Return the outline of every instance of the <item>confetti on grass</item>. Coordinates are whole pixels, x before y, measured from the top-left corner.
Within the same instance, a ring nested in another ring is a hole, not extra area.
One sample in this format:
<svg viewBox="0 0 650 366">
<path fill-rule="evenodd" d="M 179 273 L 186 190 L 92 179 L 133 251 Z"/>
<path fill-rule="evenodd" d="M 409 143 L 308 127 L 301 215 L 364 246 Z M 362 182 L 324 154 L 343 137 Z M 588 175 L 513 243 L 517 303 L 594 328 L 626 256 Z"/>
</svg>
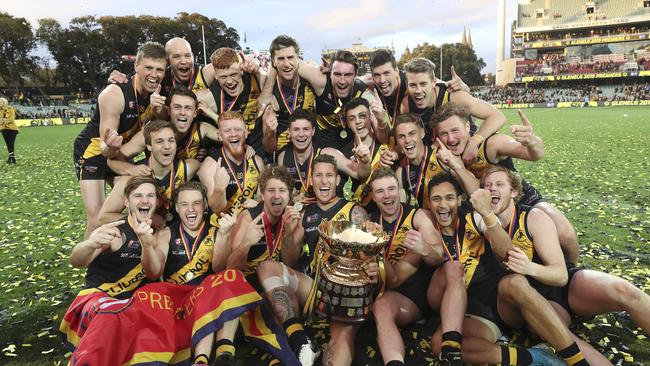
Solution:
<svg viewBox="0 0 650 366">
<path fill-rule="evenodd" d="M 70 302 L 83 285 L 84 270 L 72 268 L 68 263 L 69 252 L 83 235 L 85 218 L 71 160 L 72 142 L 83 126 L 23 128 L 17 140 L 18 166 L 0 165 L 0 305 L 0 364 L 19 361 L 37 364 L 66 364 L 69 357 L 56 336 L 61 317 Z M 581 246 L 581 262 L 589 267 L 622 276 L 646 291 L 650 292 L 650 175 L 650 156 L 647 152 L 647 141 L 639 136 L 650 136 L 650 124 L 646 123 L 649 108 L 634 108 L 543 110 L 526 111 L 546 146 L 546 157 L 537 163 L 516 163 L 522 175 L 533 184 L 575 224 Z M 576 328 L 576 332 L 593 344 L 616 364 L 650 363 L 647 351 L 650 347 L 647 335 L 637 329 L 627 316 L 615 314 L 599 317 Z M 438 323 L 410 326 L 402 332 L 407 348 L 407 364 L 428 365 L 435 363 L 430 348 L 430 338 Z M 357 337 L 356 365 L 382 365 L 374 328 L 370 325 L 361 329 Z M 311 334 L 321 344 L 327 341 L 329 330 L 322 325 Z M 258 365 L 262 355 L 254 354 L 249 365 Z M 510 121 L 519 121 L 513 111 L 505 111 Z M 366 357 L 367 346 L 374 351 L 373 358 Z M 598 342 L 607 337 L 609 345 L 601 347 Z M 0 149 L 0 163 L 6 158 L 4 149 Z M 623 109 L 630 117 L 620 120 Z M 238 349 L 239 357 L 251 355 Z"/>
</svg>

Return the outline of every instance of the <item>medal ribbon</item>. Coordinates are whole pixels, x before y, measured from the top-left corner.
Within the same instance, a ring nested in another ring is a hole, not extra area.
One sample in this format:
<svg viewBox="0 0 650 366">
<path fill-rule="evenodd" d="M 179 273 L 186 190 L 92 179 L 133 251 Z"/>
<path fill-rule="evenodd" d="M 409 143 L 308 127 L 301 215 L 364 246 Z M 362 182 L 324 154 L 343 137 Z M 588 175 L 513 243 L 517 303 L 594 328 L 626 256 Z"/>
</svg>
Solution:
<svg viewBox="0 0 650 366">
<path fill-rule="evenodd" d="M 314 151 L 312 147 L 307 163 L 308 163 L 308 167 L 307 176 L 305 180 L 303 180 L 302 175 L 302 170 L 297 157 L 295 150 L 293 150 L 294 160 L 294 165 L 301 183 L 302 191 L 306 193 L 309 188 L 309 184 L 311 176 L 312 168 L 312 162 L 314 155 Z"/>
<path fill-rule="evenodd" d="M 398 74 L 398 82 L 396 90 L 395 99 L 394 109 L 391 121 L 391 125 L 394 124 L 399 108 L 399 96 L 400 92 L 401 76 L 400 78 Z M 388 111 L 388 106 L 386 101 L 386 97 L 379 91 L 379 95 L 383 96 L 382 97 L 382 100 L 384 107 L 385 110 Z"/>
<path fill-rule="evenodd" d="M 392 249 L 393 242 L 397 231 L 397 229 L 402 219 L 403 213 L 403 207 L 400 203 L 400 210 L 399 214 L 397 218 L 392 225 L 391 232 L 389 240 L 386 244 L 385 249 L 385 255 L 388 255 L 390 253 L 390 249 Z M 383 215 L 380 211 L 380 223 L 383 227 Z"/>
<path fill-rule="evenodd" d="M 460 260 L 460 248 L 459 231 L 459 227 L 460 221 L 457 217 L 456 222 L 456 228 L 455 235 L 456 239 L 455 243 L 456 255 L 456 259 L 454 260 Z M 453 261 L 454 259 L 449 249 L 443 238 L 443 248 L 449 260 Z M 441 234 L 442 236 L 442 231 L 441 231 L 439 226 L 436 222 L 436 227 Z"/>
<path fill-rule="evenodd" d="M 515 207 L 514 207 L 512 216 L 510 221 L 509 228 L 509 236 L 512 240 L 514 233 L 514 229 L 516 225 L 515 224 L 515 220 L 517 212 L 517 208 Z"/>
<path fill-rule="evenodd" d="M 264 209 L 263 209 L 262 213 L 263 215 L 264 233 L 266 241 L 269 254 L 269 257 L 273 257 L 274 252 L 278 247 L 282 236 L 281 234 L 283 230 L 283 222 L 281 218 L 280 219 L 279 225 L 277 225 L 274 235 L 271 231 L 271 226 L 270 221 Z"/>
<path fill-rule="evenodd" d="M 295 91 L 294 90 L 293 103 L 293 108 L 290 108 L 284 95 L 280 81 L 279 76 L 276 76 L 276 80 L 279 92 L 282 100 L 290 115 L 291 115 L 296 108 L 297 106 L 298 94 L 299 88 L 298 86 L 299 78 L 296 78 L 296 80 L 294 83 L 293 87 Z"/>
<path fill-rule="evenodd" d="M 193 141 L 194 133 L 195 133 L 197 128 L 199 128 L 196 123 L 192 123 L 192 126 L 190 132 L 189 130 L 188 140 L 185 145 L 180 151 L 184 152 L 186 157 L 189 158 L 190 148 L 191 145 Z"/>
<path fill-rule="evenodd" d="M 222 145 L 221 151 L 225 161 L 228 169 L 235 180 L 236 183 L 240 191 L 241 191 L 243 194 L 246 181 L 247 163 L 246 159 L 244 156 L 244 161 L 243 178 L 241 184 L 237 176 L 237 170 L 233 169 L 230 163 L 230 161 L 225 153 L 224 147 Z"/>
<path fill-rule="evenodd" d="M 137 120 L 140 127 L 142 128 L 143 124 L 142 117 L 140 113 L 140 111 L 138 99 L 137 84 L 137 80 L 136 75 L 133 75 L 132 78 L 133 89 L 135 97 L 136 108 L 138 116 L 138 120 Z"/>
<path fill-rule="evenodd" d="M 160 192 L 165 200 L 164 206 L 168 209 L 171 205 L 171 198 L 175 189 L 175 180 L 176 172 L 175 167 L 174 160 L 172 160 L 170 173 L 169 174 L 169 181 L 167 186 L 168 188 L 164 191 Z M 151 156 L 148 160 L 148 165 L 151 170 L 152 177 L 156 180 L 158 180 L 155 175 L 153 167 L 152 162 L 153 157 Z M 169 191 L 169 197 L 167 197 L 167 191 Z M 164 189 L 164 186 L 160 187 Z"/>
<path fill-rule="evenodd" d="M 185 251 L 188 261 L 191 260 L 195 253 L 203 237 L 204 233 L 205 225 L 205 221 L 203 221 L 194 240 L 191 247 L 188 246 L 188 242 L 182 222 L 179 226 L 179 230 L 181 238 Z"/>
<path fill-rule="evenodd" d="M 422 178 L 424 171 L 425 164 L 428 157 L 428 148 L 429 147 L 425 146 L 424 156 L 419 166 L 418 171 L 418 180 L 414 191 L 413 186 L 411 181 L 410 170 L 410 163 L 406 165 L 406 169 L 408 181 L 409 181 L 409 185 L 411 192 L 417 200 L 422 184 Z"/>
<path fill-rule="evenodd" d="M 220 88 L 220 99 L 221 103 L 220 108 L 220 114 L 224 112 L 225 101 L 225 97 L 224 93 L 223 88 Z M 241 93 L 242 92 L 240 92 L 229 105 L 227 110 L 225 111 L 231 111 L 234 106 L 236 103 Z"/>
</svg>

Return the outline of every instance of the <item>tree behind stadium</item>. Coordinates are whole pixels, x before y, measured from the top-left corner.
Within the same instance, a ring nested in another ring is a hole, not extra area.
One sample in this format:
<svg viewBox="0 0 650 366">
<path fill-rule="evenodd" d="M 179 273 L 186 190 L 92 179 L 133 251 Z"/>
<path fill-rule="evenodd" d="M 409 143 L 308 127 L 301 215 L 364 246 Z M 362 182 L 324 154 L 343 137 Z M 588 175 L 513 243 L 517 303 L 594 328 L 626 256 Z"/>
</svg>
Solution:
<svg viewBox="0 0 650 366">
<path fill-rule="evenodd" d="M 129 73 L 133 71 L 132 64 L 123 64 L 120 55 L 134 55 L 138 46 L 149 40 L 164 43 L 172 37 L 184 37 L 190 42 L 197 62 L 203 63 L 203 46 L 201 36 L 201 25 L 205 28 L 206 50 L 208 54 L 218 47 L 229 47 L 238 48 L 239 36 L 234 28 L 228 27 L 220 20 L 206 17 L 200 14 L 179 13 L 175 18 L 148 16 L 106 16 L 102 17 L 86 16 L 72 19 L 68 28 L 62 27 L 57 20 L 48 18 L 39 20 L 38 38 L 40 42 L 47 46 L 57 64 L 56 78 L 66 86 L 80 88 L 84 90 L 92 90 L 104 85 L 111 70 L 116 69 Z"/>
<path fill-rule="evenodd" d="M 36 67 L 38 58 L 29 54 L 36 47 L 36 39 L 33 33 L 29 22 L 24 18 L 16 18 L 9 14 L 0 12 L 0 44 L 0 76 L 7 86 L 13 87 L 18 86 L 25 86 L 25 81 L 24 76 L 32 74 Z"/>
<path fill-rule="evenodd" d="M 447 80 L 451 79 L 451 74 L 450 67 L 453 65 L 457 74 L 470 86 L 481 85 L 485 83 L 484 79 L 480 71 L 486 65 L 482 58 L 478 58 L 474 50 L 470 47 L 461 43 L 449 44 L 442 44 L 443 57 L 442 62 L 443 67 L 442 71 L 442 75 L 438 75 L 440 71 L 440 47 L 426 43 L 422 45 L 418 45 L 409 53 L 404 53 L 400 59 L 399 64 L 401 67 L 413 58 L 420 57 L 426 58 L 435 63 L 436 67 L 435 71 L 437 77 L 443 80 Z"/>
</svg>

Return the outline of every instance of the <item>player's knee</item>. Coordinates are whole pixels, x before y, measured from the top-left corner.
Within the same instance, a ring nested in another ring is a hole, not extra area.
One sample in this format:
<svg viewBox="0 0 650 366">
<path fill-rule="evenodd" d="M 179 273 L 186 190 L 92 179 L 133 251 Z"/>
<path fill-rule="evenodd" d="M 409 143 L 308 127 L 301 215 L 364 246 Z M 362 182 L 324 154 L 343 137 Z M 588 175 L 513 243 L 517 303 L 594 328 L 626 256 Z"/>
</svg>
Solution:
<svg viewBox="0 0 650 366">
<path fill-rule="evenodd" d="M 258 278 L 262 283 L 266 279 L 275 276 L 280 276 L 283 274 L 279 268 L 280 265 L 277 261 L 268 260 L 261 263 L 260 264 L 257 269 L 257 274 Z"/>
<path fill-rule="evenodd" d="M 515 301 L 520 300 L 530 295 L 530 291 L 535 291 L 530 285 L 527 279 L 523 275 L 517 274 L 511 274 L 502 278 L 498 286 L 498 292 L 499 296 L 504 296 L 508 299 Z"/>
<path fill-rule="evenodd" d="M 629 282 L 622 279 L 618 279 L 612 287 L 613 293 L 614 301 L 622 307 L 620 308 L 624 308 L 630 305 L 638 303 L 641 299 L 643 295 L 641 291 L 635 286 Z"/>
<path fill-rule="evenodd" d="M 395 311 L 393 310 L 393 306 L 390 300 L 386 297 L 382 297 L 374 302 L 372 306 L 372 311 L 375 317 L 375 322 L 382 322 L 390 318 L 392 319 L 395 315 Z"/>
<path fill-rule="evenodd" d="M 444 265 L 445 273 L 448 283 L 463 282 L 464 284 L 465 273 L 464 269 L 461 263 L 457 261 L 449 261 Z"/>
<path fill-rule="evenodd" d="M 297 290 L 299 283 L 297 276 L 282 263 L 271 260 L 263 261 L 258 267 L 257 274 L 259 280 L 266 292 L 270 292 L 279 287 L 286 287 L 294 292 Z"/>
</svg>

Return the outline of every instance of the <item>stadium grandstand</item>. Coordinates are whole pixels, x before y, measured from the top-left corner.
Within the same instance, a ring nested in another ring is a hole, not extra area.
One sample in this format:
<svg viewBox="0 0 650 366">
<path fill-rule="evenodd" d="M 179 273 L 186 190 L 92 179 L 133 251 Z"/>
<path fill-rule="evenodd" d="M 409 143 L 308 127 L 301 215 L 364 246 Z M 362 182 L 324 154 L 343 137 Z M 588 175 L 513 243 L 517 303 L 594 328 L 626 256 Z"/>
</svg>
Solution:
<svg viewBox="0 0 650 366">
<path fill-rule="evenodd" d="M 16 110 L 16 119 L 19 126 L 34 125 L 66 124 L 71 123 L 84 123 L 91 117 L 94 112 L 95 106 L 95 94 L 86 94 L 79 92 L 72 94 L 65 88 L 49 88 L 23 87 L 21 88 L 0 88 L 0 96 L 5 96 Z"/>
<path fill-rule="evenodd" d="M 481 88 L 476 90 L 477 95 L 493 103 L 509 105 L 527 103 L 540 107 L 573 106 L 564 103 L 578 103 L 585 106 L 609 105 L 613 103 L 630 104 L 650 104 L 650 0 L 527 0 L 519 2 L 516 22 L 512 24 L 510 59 L 504 60 L 497 78 L 498 88 Z"/>
</svg>

